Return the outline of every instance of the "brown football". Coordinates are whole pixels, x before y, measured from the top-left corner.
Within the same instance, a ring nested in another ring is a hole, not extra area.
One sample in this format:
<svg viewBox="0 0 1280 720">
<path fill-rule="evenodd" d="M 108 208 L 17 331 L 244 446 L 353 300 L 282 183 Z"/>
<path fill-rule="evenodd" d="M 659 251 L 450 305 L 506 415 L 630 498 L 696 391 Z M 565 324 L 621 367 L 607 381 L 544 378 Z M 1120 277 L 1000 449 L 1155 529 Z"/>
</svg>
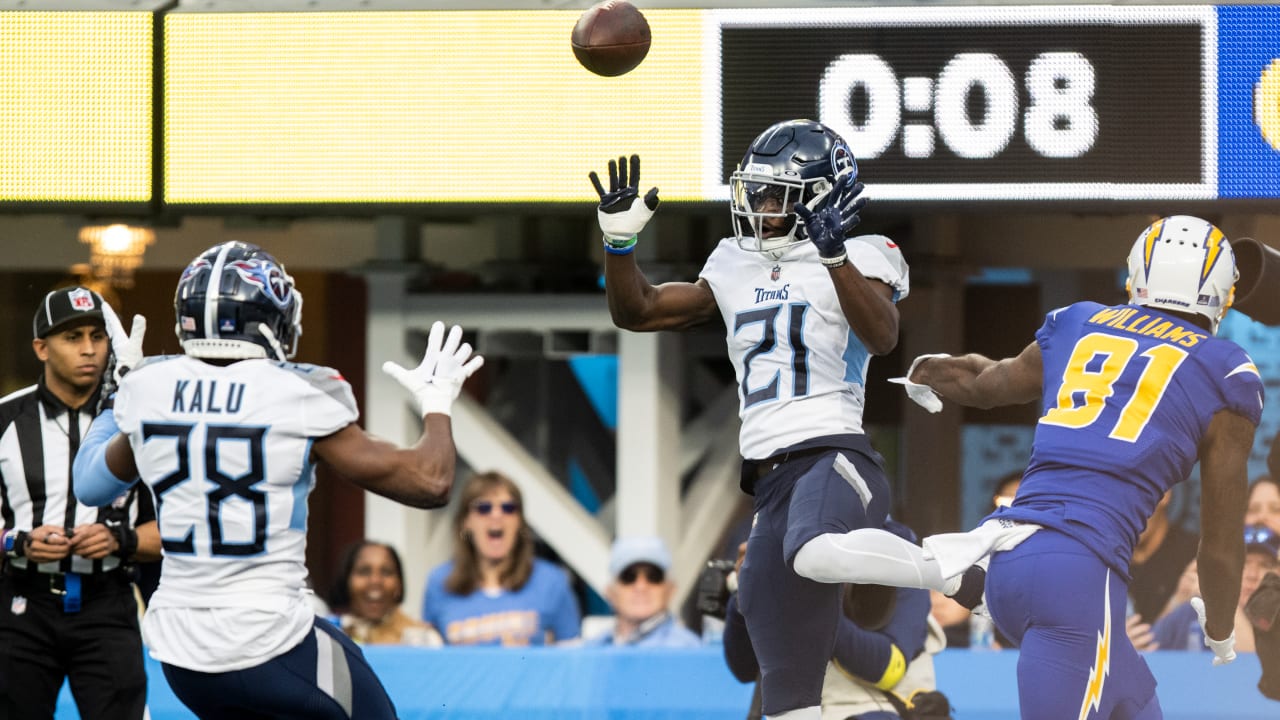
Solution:
<svg viewBox="0 0 1280 720">
<path fill-rule="evenodd" d="M 603 0 L 585 11 L 580 17 L 572 31 L 571 42 L 575 56 L 585 68 L 598 75 L 610 77 L 625 74 L 639 65 L 647 55 L 651 41 L 651 32 L 646 19 L 636 7 L 626 0 Z"/>
</svg>

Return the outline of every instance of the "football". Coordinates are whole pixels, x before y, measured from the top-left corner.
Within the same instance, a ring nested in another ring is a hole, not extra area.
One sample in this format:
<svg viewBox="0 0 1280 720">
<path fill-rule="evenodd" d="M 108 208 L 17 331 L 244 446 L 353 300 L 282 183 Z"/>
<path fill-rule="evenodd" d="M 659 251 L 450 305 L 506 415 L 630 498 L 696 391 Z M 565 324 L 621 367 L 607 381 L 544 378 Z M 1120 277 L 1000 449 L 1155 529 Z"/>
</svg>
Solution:
<svg viewBox="0 0 1280 720">
<path fill-rule="evenodd" d="M 571 37 L 573 52 L 580 63 L 588 70 L 598 75 L 609 77 L 622 75 L 637 67 L 644 59 L 650 47 L 651 33 L 646 19 L 636 7 L 626 0 L 603 0 L 585 11 L 574 26 Z"/>
</svg>

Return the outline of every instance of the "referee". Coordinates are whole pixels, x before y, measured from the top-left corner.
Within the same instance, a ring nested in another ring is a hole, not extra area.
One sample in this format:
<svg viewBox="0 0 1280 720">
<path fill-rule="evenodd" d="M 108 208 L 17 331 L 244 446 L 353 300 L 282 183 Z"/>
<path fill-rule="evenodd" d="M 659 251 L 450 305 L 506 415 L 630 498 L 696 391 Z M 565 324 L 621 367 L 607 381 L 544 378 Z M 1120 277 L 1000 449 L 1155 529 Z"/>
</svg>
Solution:
<svg viewBox="0 0 1280 720">
<path fill-rule="evenodd" d="M 79 286 L 50 291 L 35 313 L 33 348 L 44 369 L 36 384 L 0 399 L 0 518 L 3 522 L 4 571 L 0 576 L 0 719 L 53 719 L 59 689 L 67 678 L 82 719 L 140 719 L 145 715 L 146 683 L 136 604 L 126 564 L 136 560 L 156 560 L 161 554 L 152 496 L 142 485 L 109 507 L 97 508 L 78 504 L 72 491 L 71 464 L 99 404 L 99 390 L 110 352 L 99 294 Z"/>
</svg>

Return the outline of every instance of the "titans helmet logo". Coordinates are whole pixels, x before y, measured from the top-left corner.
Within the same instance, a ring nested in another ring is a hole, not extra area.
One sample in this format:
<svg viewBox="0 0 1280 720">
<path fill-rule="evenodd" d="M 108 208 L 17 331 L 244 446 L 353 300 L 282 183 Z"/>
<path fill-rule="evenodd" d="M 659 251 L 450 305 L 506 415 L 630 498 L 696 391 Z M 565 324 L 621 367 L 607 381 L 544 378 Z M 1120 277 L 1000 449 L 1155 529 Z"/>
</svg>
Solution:
<svg viewBox="0 0 1280 720">
<path fill-rule="evenodd" d="M 286 308 L 292 299 L 292 282 L 275 263 L 267 263 L 255 260 L 238 260 L 226 264 L 230 268 L 235 270 L 242 280 L 261 289 L 279 308 Z"/>
<path fill-rule="evenodd" d="M 832 168 L 832 173 L 834 177 L 839 177 L 847 171 L 852 171 L 856 176 L 857 170 L 856 161 L 851 151 L 845 143 L 838 143 L 831 148 L 830 156 L 830 160 Z"/>
</svg>

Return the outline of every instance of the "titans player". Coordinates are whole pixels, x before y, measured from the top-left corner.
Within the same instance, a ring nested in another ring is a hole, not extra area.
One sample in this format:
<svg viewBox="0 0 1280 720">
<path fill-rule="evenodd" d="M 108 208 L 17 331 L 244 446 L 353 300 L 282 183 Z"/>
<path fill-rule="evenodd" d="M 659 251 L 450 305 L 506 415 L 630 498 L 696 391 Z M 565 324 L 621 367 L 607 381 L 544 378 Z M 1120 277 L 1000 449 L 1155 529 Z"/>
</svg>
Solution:
<svg viewBox="0 0 1280 720">
<path fill-rule="evenodd" d="M 455 326 L 447 338 L 441 322 L 432 327 L 423 364 L 411 371 L 389 362 L 384 369 L 412 392 L 423 414 L 423 436 L 407 450 L 371 437 L 356 424 L 357 408 L 350 386 L 335 369 L 289 363 L 300 331 L 302 297 L 279 262 L 256 246 L 233 242 L 214 246 L 194 260 L 180 277 L 175 298 L 177 329 L 184 355 L 142 360 L 140 316 L 128 337 L 113 313 L 107 327 L 124 373 L 113 406 L 96 419 L 75 460 L 76 494 L 85 504 L 105 505 L 140 477 L 156 496 L 164 558 L 161 582 L 143 621 L 143 635 L 176 695 L 199 717 L 395 718 L 391 701 L 358 648 L 332 624 L 318 619 L 304 595 L 307 497 L 315 482 L 315 464 L 325 463 L 363 488 L 415 507 L 440 507 L 447 502 L 454 476 L 455 456 L 449 412 L 464 380 L 481 365 Z"/>
<path fill-rule="evenodd" d="M 908 375 L 908 393 L 933 412 L 942 407 L 934 393 L 964 405 L 983 407 L 1039 401 L 1044 411 L 1037 425 L 1032 457 L 1014 503 L 974 532 L 926 540 L 926 553 L 885 533 L 861 530 L 839 539 L 847 558 L 832 576 L 943 588 L 951 549 L 986 543 L 1004 527 L 1042 529 L 990 558 L 985 602 L 1002 632 L 1020 644 L 1018 676 L 1022 718 L 1099 718 L 1148 720 L 1161 717 L 1153 676 L 1128 639 L 1124 627 L 1130 558 L 1137 538 L 1162 495 L 1200 462 L 1202 528 L 1198 557 L 1201 597 L 1194 600 L 1215 665 L 1234 660 L 1234 614 L 1244 563 L 1243 518 L 1247 495 L 1247 461 L 1262 408 L 1263 386 L 1257 368 L 1241 347 L 1214 334 L 1229 305 L 1238 274 L 1230 245 L 1219 229 L 1197 217 L 1175 216 L 1157 221 L 1141 233 L 1129 254 L 1129 304 L 1109 307 L 1086 301 L 1053 311 L 1021 355 L 997 362 L 978 355 L 918 357 Z"/>
<path fill-rule="evenodd" d="M 589 175 L 601 198 L 598 213 L 606 250 L 605 277 L 608 304 L 616 326 L 633 331 L 679 330 L 721 317 L 739 388 L 744 491 L 753 494 L 756 517 L 741 574 L 739 601 L 761 668 L 764 713 L 770 718 L 817 719 L 825 669 L 832 654 L 841 607 L 841 586 L 813 581 L 796 555 L 817 535 L 883 525 L 891 502 L 880 460 L 861 427 L 865 378 L 870 356 L 890 352 L 897 344 L 898 314 L 895 303 L 909 293 L 908 268 L 897 245 L 882 235 L 847 238 L 863 205 L 853 155 L 839 135 L 817 122 L 797 119 L 772 126 L 755 139 L 730 181 L 733 236 L 719 242 L 695 282 L 648 283 L 633 257 L 638 235 L 658 205 L 656 187 L 639 199 L 639 160 L 610 162 L 610 188 L 607 193 L 595 173 Z M 906 662 L 899 652 L 878 683 L 891 688 L 905 672 Z"/>
</svg>

